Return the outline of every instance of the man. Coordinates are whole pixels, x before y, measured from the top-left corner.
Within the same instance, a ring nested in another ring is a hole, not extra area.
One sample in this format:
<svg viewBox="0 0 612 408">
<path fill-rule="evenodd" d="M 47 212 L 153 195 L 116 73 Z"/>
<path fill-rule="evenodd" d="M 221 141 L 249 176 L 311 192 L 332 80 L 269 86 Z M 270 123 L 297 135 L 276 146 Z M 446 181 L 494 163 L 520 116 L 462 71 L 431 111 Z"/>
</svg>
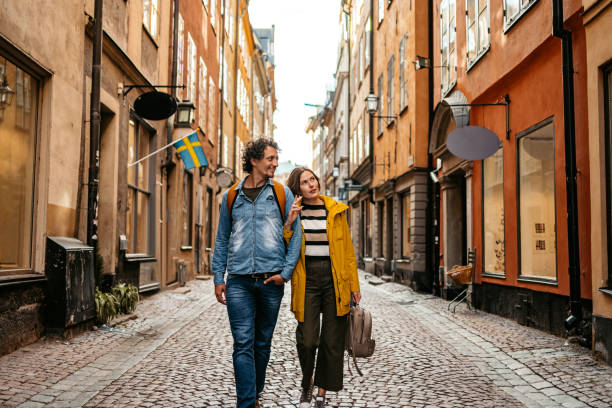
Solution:
<svg viewBox="0 0 612 408">
<path fill-rule="evenodd" d="M 234 342 L 233 349 L 233 360 L 238 408 L 259 407 L 259 399 L 264 386 L 266 369 L 270 355 L 271 342 L 279 311 L 285 283 L 291 279 L 301 248 L 302 234 L 298 218 L 292 225 L 293 236 L 287 247 L 283 238 L 283 214 L 289 214 L 294 198 L 289 188 L 274 183 L 272 179 L 278 164 L 278 145 L 270 139 L 261 138 L 247 143 L 242 158 L 243 170 L 249 175 L 223 194 L 212 263 L 216 297 L 219 302 L 226 305 Z M 227 270 L 227 284 L 224 278 Z M 284 211 L 280 210 L 284 201 Z"/>
</svg>

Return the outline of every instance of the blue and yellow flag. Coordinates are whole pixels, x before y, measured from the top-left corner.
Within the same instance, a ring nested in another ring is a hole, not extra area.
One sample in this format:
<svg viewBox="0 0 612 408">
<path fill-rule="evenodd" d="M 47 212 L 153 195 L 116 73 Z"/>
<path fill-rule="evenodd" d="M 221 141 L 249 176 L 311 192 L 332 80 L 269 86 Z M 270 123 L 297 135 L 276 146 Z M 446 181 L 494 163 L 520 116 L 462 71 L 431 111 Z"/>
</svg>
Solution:
<svg viewBox="0 0 612 408">
<path fill-rule="evenodd" d="M 191 169 L 195 167 L 208 166 L 208 162 L 197 135 L 197 129 L 196 131 L 183 138 L 174 144 L 182 159 L 187 170 Z"/>
</svg>

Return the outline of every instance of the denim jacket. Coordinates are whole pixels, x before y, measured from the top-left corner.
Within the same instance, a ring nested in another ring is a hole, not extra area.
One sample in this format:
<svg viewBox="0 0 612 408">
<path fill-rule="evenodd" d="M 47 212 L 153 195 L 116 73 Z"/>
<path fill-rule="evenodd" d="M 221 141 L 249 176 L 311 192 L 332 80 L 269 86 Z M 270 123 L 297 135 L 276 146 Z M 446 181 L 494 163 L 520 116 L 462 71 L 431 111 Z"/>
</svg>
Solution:
<svg viewBox="0 0 612 408">
<path fill-rule="evenodd" d="M 226 271 L 231 274 L 249 274 L 281 271 L 281 277 L 290 281 L 300 253 L 302 237 L 299 218 L 293 223 L 292 228 L 295 232 L 287 247 L 283 237 L 283 220 L 276 200 L 274 196 L 272 179 L 267 181 L 254 202 L 247 197 L 242 190 L 245 179 L 236 187 L 239 191 L 234 202 L 231 221 L 227 205 L 227 190 L 223 195 L 222 199 L 212 264 L 215 285 L 225 283 L 224 277 Z M 285 187 L 286 204 L 285 209 L 285 217 L 289 214 L 294 198 L 289 188 Z"/>
</svg>

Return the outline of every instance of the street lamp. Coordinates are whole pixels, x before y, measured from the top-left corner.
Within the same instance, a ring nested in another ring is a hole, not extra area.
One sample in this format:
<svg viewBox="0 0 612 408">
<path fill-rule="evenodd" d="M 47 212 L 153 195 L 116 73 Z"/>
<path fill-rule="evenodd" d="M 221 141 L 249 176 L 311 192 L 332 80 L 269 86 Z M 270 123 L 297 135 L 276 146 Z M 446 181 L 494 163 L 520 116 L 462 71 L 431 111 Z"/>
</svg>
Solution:
<svg viewBox="0 0 612 408">
<path fill-rule="evenodd" d="M 370 93 L 365 99 L 367 106 L 367 111 L 369 115 L 373 118 L 396 119 L 398 115 L 386 115 L 388 116 L 380 115 L 375 115 L 378 111 L 379 97 L 371 91 Z"/>
<path fill-rule="evenodd" d="M 416 71 L 426 68 L 431 68 L 430 60 L 427 58 L 420 56 L 417 55 L 417 59 L 413 62 Z"/>
<path fill-rule="evenodd" d="M 177 103 L 177 116 L 176 127 L 190 127 L 195 120 L 194 115 L 195 105 L 190 101 L 185 101 Z"/>
</svg>

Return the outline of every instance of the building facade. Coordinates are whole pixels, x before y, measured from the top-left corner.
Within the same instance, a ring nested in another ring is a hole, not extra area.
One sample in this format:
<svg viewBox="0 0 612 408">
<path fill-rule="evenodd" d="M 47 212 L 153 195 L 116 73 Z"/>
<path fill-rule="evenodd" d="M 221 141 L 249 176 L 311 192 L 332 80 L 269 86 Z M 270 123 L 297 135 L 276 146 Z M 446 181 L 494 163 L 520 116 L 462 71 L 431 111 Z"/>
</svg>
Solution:
<svg viewBox="0 0 612 408">
<path fill-rule="evenodd" d="M 558 334 L 565 334 L 564 321 L 576 306 L 584 318 L 581 332 L 586 336 L 590 330 L 591 285 L 589 171 L 588 127 L 586 101 L 587 94 L 585 33 L 579 1 L 562 2 L 560 26 L 570 29 L 574 71 L 573 82 L 574 107 L 567 111 L 567 93 L 563 93 L 562 40 L 554 36 L 553 3 L 534 0 L 519 2 L 468 1 L 464 3 L 443 0 L 435 2 L 433 24 L 434 115 L 431 130 L 429 150 L 442 164 L 436 174 L 441 192 L 440 207 L 441 242 L 440 264 L 446 272 L 454 265 L 466 265 L 473 256 L 475 273 L 473 300 L 476 307 Z M 467 125 L 485 127 L 498 135 L 500 149 L 486 160 L 472 161 L 461 159 L 450 152 L 446 143 L 450 132 Z M 566 144 L 570 111 L 574 119 L 576 165 L 579 171 L 576 181 L 577 209 L 571 207 L 566 180 L 566 161 L 573 146 Z M 571 212 L 577 219 L 576 236 L 572 235 L 567 215 Z M 573 264 L 579 256 L 580 263 L 576 266 L 574 288 L 570 287 Z M 579 242 L 579 248 L 570 260 L 571 242 Z M 445 292 L 450 293 L 452 285 L 443 274 Z"/>
<path fill-rule="evenodd" d="M 612 44 L 605 38 L 612 23 L 612 1 L 582 1 L 586 39 L 587 59 L 586 63 L 588 87 L 589 161 L 590 169 L 591 253 L 592 283 L 591 288 L 593 304 L 593 352 L 608 363 L 612 365 L 612 270 L 610 266 L 612 236 L 610 199 L 612 191 L 612 159 L 610 155 L 612 144 Z"/>
</svg>

